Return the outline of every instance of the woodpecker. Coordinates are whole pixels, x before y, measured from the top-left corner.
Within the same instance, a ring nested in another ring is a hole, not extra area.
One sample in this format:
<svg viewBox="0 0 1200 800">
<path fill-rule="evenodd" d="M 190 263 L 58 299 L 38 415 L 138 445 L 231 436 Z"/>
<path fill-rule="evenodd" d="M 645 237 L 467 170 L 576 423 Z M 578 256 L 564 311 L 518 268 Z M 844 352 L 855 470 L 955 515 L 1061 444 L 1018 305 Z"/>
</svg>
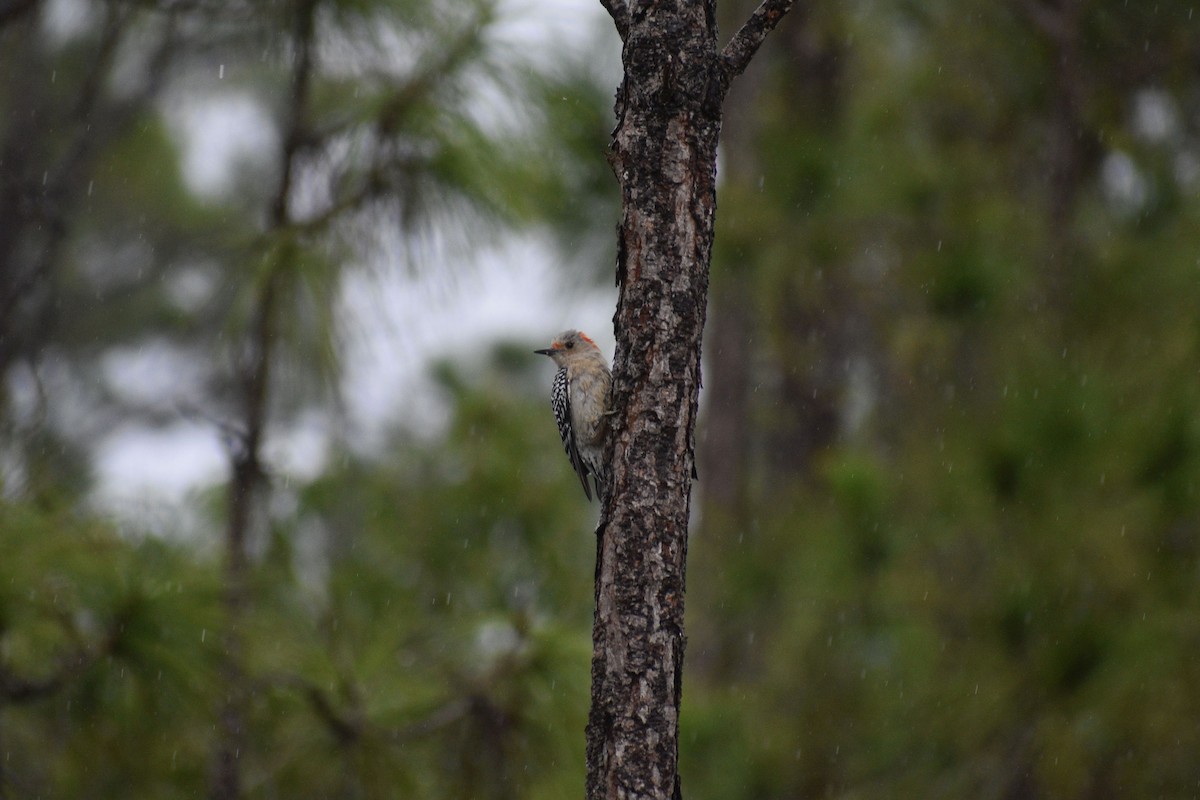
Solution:
<svg viewBox="0 0 1200 800">
<path fill-rule="evenodd" d="M 608 475 L 603 459 L 611 399 L 611 372 L 605 357 L 592 339 L 577 330 L 567 330 L 555 338 L 549 348 L 533 351 L 550 357 L 558 368 L 551 388 L 551 405 L 565 450 L 590 502 L 593 496 L 587 476 L 593 475 L 598 497 L 602 498 Z"/>
</svg>

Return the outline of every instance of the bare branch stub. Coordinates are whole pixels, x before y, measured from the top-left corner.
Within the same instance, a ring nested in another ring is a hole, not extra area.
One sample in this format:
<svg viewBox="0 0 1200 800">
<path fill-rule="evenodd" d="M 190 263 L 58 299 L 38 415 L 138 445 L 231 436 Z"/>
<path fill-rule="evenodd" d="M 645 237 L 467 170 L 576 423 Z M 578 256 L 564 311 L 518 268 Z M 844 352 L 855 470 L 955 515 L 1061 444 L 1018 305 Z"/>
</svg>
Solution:
<svg viewBox="0 0 1200 800">
<path fill-rule="evenodd" d="M 743 72 L 769 33 L 773 30 L 792 7 L 794 0 L 764 0 L 722 50 L 720 57 L 723 89 L 727 89 L 734 78 Z"/>
</svg>

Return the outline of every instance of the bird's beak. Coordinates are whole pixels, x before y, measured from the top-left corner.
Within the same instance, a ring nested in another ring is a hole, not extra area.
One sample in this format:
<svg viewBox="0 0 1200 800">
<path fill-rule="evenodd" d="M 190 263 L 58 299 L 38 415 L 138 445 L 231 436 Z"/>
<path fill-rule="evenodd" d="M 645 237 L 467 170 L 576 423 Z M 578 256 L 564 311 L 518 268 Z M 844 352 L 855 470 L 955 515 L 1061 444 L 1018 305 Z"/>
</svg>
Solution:
<svg viewBox="0 0 1200 800">
<path fill-rule="evenodd" d="M 551 348 L 549 349 L 540 349 L 533 351 L 536 354 L 540 354 L 549 356 L 555 351 Z"/>
</svg>

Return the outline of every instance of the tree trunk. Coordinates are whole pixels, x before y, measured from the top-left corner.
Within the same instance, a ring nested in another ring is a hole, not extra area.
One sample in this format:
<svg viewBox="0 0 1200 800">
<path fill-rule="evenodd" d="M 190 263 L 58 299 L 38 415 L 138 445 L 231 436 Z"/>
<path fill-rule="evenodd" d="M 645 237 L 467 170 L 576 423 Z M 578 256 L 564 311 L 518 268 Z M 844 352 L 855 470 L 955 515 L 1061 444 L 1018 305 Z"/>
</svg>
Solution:
<svg viewBox="0 0 1200 800">
<path fill-rule="evenodd" d="M 732 79 L 742 71 L 763 39 L 788 9 L 792 0 L 766 0 L 724 50 L 718 52 L 714 0 L 664 0 L 651 4 L 603 0 L 623 40 L 624 80 L 618 92 L 610 159 L 622 191 L 623 214 L 619 229 L 617 276 L 620 292 L 615 318 L 614 407 L 610 484 L 598 534 L 591 708 L 587 734 L 587 796 L 591 798 L 679 798 L 678 730 L 684 638 L 684 591 L 694 427 L 700 383 L 700 346 L 705 316 L 715 208 L 715 164 L 722 101 Z"/>
<path fill-rule="evenodd" d="M 279 242 L 267 257 L 271 259 L 256 296 L 254 311 L 237 377 L 242 396 L 242 435 L 231 454 L 231 475 L 228 487 L 228 518 L 226 531 L 223 600 L 226 615 L 220 670 L 223 694 L 218 716 L 218 736 L 209 794 L 212 800 L 237 800 L 243 796 L 241 760 L 248 742 L 245 727 L 246 708 L 250 698 L 249 677 L 246 673 L 244 623 L 248 605 L 248 538 L 264 475 L 262 448 L 266 430 L 280 292 L 285 275 L 294 269 L 296 250 L 290 241 Z M 315 24 L 319 0 L 300 0 L 295 7 L 294 44 L 296 51 L 279 161 L 280 177 L 272 198 L 268 221 L 268 236 L 279 238 L 291 223 L 289 203 L 303 135 L 313 69 Z"/>
</svg>

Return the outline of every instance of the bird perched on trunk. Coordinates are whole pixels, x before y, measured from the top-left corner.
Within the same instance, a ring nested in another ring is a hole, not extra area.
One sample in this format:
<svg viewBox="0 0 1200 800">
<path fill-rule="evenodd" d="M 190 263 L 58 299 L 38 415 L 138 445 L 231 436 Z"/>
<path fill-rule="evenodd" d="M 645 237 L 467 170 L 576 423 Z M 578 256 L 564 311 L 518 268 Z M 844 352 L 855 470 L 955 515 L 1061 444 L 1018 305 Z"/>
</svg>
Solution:
<svg viewBox="0 0 1200 800">
<path fill-rule="evenodd" d="M 611 401 L 611 372 L 607 361 L 594 341 L 579 331 L 567 330 L 555 338 L 549 348 L 534 351 L 552 358 L 558 368 L 552 384 L 551 405 L 565 450 L 589 500 L 593 497 L 587 476 L 593 476 L 598 497 L 604 499 L 608 472 L 604 459 L 605 440 L 609 429 L 608 420 Z"/>
</svg>

